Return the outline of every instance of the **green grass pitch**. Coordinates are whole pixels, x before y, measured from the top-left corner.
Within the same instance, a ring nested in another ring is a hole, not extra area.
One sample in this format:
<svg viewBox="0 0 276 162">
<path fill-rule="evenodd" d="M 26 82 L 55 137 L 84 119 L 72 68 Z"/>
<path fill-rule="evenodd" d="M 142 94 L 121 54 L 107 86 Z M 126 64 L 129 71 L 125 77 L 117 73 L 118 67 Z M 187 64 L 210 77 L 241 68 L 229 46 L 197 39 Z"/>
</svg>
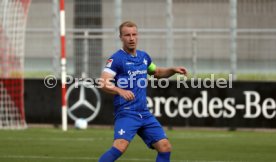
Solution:
<svg viewBox="0 0 276 162">
<path fill-rule="evenodd" d="M 110 148 L 112 141 L 113 133 L 112 129 L 106 128 L 90 128 L 84 131 L 70 129 L 66 132 L 62 132 L 60 129 L 52 128 L 29 128 L 25 130 L 0 130 L 0 161 L 3 162 L 89 162 L 96 162 L 99 156 L 108 149 Z M 211 162 L 248 161 L 271 162 L 276 161 L 276 131 L 237 131 L 215 130 L 166 130 L 167 134 L 173 146 L 172 158 L 171 162 Z M 155 162 L 156 152 L 147 148 L 140 138 L 137 135 L 134 140 L 130 145 L 126 153 L 117 162 Z"/>
</svg>

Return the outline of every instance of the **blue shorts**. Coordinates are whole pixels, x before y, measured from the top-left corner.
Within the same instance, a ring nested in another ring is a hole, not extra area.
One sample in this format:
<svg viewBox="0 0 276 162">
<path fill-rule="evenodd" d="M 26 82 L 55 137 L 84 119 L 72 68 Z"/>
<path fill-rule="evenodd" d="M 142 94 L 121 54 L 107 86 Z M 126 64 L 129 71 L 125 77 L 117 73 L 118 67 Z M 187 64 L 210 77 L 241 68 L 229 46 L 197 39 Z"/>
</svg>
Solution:
<svg viewBox="0 0 276 162">
<path fill-rule="evenodd" d="M 160 124 L 157 120 L 153 115 L 148 115 L 143 117 L 141 114 L 137 113 L 135 114 L 121 114 L 116 117 L 114 127 L 114 140 L 117 139 L 124 139 L 130 142 L 131 142 L 135 135 L 138 134 L 143 140 L 148 147 L 153 149 L 152 145 L 162 139 L 167 139 L 165 132 Z"/>
</svg>

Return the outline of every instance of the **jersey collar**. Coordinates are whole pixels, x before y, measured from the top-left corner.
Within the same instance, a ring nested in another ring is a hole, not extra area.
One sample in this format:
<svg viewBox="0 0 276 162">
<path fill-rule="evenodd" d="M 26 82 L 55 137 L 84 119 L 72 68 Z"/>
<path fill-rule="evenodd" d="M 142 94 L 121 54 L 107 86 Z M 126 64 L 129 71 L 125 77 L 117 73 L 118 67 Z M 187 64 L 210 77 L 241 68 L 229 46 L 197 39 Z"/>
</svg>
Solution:
<svg viewBox="0 0 276 162">
<path fill-rule="evenodd" d="M 134 56 L 128 53 L 124 50 L 122 49 L 124 48 L 119 49 L 123 51 L 123 52 L 131 57 L 137 57 L 138 55 L 137 51 L 136 50 L 136 55 Z"/>
</svg>

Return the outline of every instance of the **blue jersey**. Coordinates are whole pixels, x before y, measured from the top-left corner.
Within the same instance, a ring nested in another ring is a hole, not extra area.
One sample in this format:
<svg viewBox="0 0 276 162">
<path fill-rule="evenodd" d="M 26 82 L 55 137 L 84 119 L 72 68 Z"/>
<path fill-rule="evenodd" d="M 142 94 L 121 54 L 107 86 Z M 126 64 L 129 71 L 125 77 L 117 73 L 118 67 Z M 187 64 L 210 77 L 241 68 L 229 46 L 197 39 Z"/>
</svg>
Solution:
<svg viewBox="0 0 276 162">
<path fill-rule="evenodd" d="M 115 117 L 114 130 L 114 140 L 119 139 L 124 139 L 130 142 L 137 133 L 149 147 L 149 148 L 153 148 L 153 144 L 162 139 L 166 139 L 167 137 L 161 125 L 156 119 L 149 111 L 147 107 L 146 93 L 147 87 L 147 75 L 148 71 L 153 72 L 155 68 L 155 66 L 152 61 L 148 54 L 142 51 L 138 50 L 136 52 L 136 56 L 132 56 L 121 49 L 115 53 L 109 58 L 105 67 L 104 71 L 114 75 L 114 84 L 118 87 L 123 89 L 132 91 L 135 96 L 134 100 L 128 101 L 119 95 L 115 95 L 114 100 L 114 112 Z"/>
<path fill-rule="evenodd" d="M 114 75 L 114 84 L 118 87 L 123 89 L 132 91 L 135 96 L 134 100 L 128 101 L 119 95 L 115 95 L 114 99 L 115 115 L 122 111 L 133 112 L 149 112 L 147 106 L 146 94 L 147 86 L 147 71 L 148 67 L 152 62 L 150 56 L 145 52 L 138 50 L 136 52 L 136 56 L 131 55 L 120 49 L 109 58 L 105 67 L 103 71 L 110 73 Z"/>
</svg>

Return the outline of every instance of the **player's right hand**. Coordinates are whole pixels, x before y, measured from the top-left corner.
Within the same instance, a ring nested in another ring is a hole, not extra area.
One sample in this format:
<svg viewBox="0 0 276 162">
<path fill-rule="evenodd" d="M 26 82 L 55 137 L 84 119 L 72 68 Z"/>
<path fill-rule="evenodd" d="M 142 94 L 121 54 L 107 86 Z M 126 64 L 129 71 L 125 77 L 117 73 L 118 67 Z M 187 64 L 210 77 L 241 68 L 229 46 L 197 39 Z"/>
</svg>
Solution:
<svg viewBox="0 0 276 162">
<path fill-rule="evenodd" d="M 118 92 L 120 96 L 122 96 L 125 100 L 129 101 L 134 99 L 135 97 L 132 91 L 122 89 L 121 88 Z"/>
</svg>

